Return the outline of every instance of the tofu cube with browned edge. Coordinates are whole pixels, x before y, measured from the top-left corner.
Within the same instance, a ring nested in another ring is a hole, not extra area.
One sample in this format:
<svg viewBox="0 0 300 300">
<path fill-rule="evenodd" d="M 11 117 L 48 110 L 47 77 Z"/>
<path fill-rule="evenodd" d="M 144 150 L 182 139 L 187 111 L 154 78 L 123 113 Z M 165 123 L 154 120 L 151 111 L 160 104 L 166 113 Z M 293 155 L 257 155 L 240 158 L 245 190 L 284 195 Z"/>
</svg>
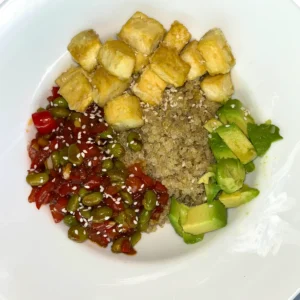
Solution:
<svg viewBox="0 0 300 300">
<path fill-rule="evenodd" d="M 169 84 L 173 85 L 176 87 L 182 86 L 185 82 L 187 78 L 190 68 L 189 64 L 182 60 L 175 49 L 164 47 L 164 46 L 159 47 L 150 60 L 151 64 L 151 69 L 162 79 Z"/>
<path fill-rule="evenodd" d="M 219 75 L 213 76 L 207 75 L 200 84 L 200 86 L 205 95 L 208 100 L 216 102 L 223 103 L 227 101 L 233 93 L 234 92 L 234 88 L 232 82 L 230 73 L 228 73 L 224 75 Z"/>
<path fill-rule="evenodd" d="M 115 76 L 111 74 L 102 67 L 98 67 L 95 72 L 91 76 L 91 81 L 93 88 L 93 96 L 94 102 L 98 104 L 100 107 L 104 107 L 105 104 L 110 100 L 120 95 L 129 87 L 130 83 L 130 79 L 122 80 Z"/>
<path fill-rule="evenodd" d="M 62 73 L 55 81 L 56 84 L 60 87 L 62 86 L 74 76 L 79 73 L 83 73 L 84 72 L 82 68 L 81 67 L 77 67 L 71 66 L 67 71 Z"/>
<path fill-rule="evenodd" d="M 165 34 L 165 30 L 162 24 L 161 24 L 156 20 L 140 12 L 136 12 L 123 26 L 118 36 L 122 40 L 136 50 L 144 54 L 149 55 L 157 48 L 159 44 L 162 40 Z"/>
<path fill-rule="evenodd" d="M 68 46 L 68 49 L 74 60 L 80 65 L 81 65 L 84 70 L 91 72 L 97 65 L 97 57 L 102 44 L 97 33 L 93 30 L 86 30 L 81 32 L 74 36 Z"/>
<path fill-rule="evenodd" d="M 136 96 L 137 96 L 144 102 L 154 106 L 160 104 L 162 100 L 163 93 L 167 85 L 167 83 L 160 78 L 157 74 L 150 69 L 152 68 L 147 67 L 142 74 L 139 79 L 137 83 L 133 86 L 132 90 Z"/>
<path fill-rule="evenodd" d="M 126 44 L 122 41 L 116 40 L 110 40 L 105 43 L 101 48 L 99 52 L 98 59 L 99 63 L 109 72 L 113 75 L 118 77 L 121 79 L 129 79 L 133 72 L 135 65 L 135 54 L 133 50 Z"/>
<path fill-rule="evenodd" d="M 60 87 L 59 92 L 65 99 L 68 103 L 70 109 L 79 112 L 84 112 L 87 108 L 93 101 L 92 91 L 92 87 L 89 81 L 85 75 L 81 72 L 78 72 L 74 75 Z"/>
<path fill-rule="evenodd" d="M 136 61 L 134 71 L 134 73 L 140 73 L 149 63 L 149 56 L 148 56 L 144 54 L 139 52 L 135 52 Z"/>
<path fill-rule="evenodd" d="M 174 21 L 170 29 L 167 33 L 163 41 L 164 46 L 176 49 L 178 53 L 180 52 L 189 41 L 191 39 L 191 35 L 187 28 L 184 25 L 177 21 Z"/>
<path fill-rule="evenodd" d="M 113 99 L 107 102 L 107 103 L 104 107 L 104 117 L 107 123 L 112 126 L 115 130 L 120 131 L 128 130 L 129 129 L 141 127 L 144 123 L 142 116 L 142 111 L 140 101 L 137 97 L 128 94 L 124 94 Z"/>
<path fill-rule="evenodd" d="M 206 33 L 201 39 L 198 44 L 198 49 L 203 57 L 204 58 L 207 70 L 210 75 L 224 74 L 228 73 L 235 64 L 235 59 L 232 53 L 231 48 L 228 43 L 222 31 L 218 28 L 214 28 Z"/>
<path fill-rule="evenodd" d="M 206 73 L 206 69 L 205 62 L 201 54 L 197 49 L 198 43 L 195 39 L 194 41 L 190 42 L 183 50 L 180 55 L 183 60 L 191 66 L 190 70 L 187 77 L 188 80 L 193 80 L 202 76 Z"/>
</svg>

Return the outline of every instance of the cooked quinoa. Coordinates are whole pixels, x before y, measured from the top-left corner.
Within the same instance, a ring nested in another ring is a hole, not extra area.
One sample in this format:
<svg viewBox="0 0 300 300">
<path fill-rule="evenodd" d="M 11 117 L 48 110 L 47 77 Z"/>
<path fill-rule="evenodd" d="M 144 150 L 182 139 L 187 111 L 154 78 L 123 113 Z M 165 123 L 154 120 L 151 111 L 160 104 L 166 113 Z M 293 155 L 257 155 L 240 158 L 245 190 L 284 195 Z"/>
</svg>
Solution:
<svg viewBox="0 0 300 300">
<path fill-rule="evenodd" d="M 155 107 L 151 107 L 147 105 L 143 105 L 143 111 L 145 124 L 142 128 L 133 131 L 140 132 L 143 143 L 143 150 L 139 152 L 127 151 L 124 159 L 125 163 L 130 164 L 134 162 L 142 162 L 147 173 L 161 181 L 168 189 L 170 194 L 189 206 L 198 205 L 205 202 L 205 194 L 203 185 L 197 183 L 200 177 L 207 171 L 207 167 L 214 162 L 214 158 L 208 144 L 208 133 L 203 127 L 206 121 L 214 117 L 219 105 L 214 102 L 207 101 L 200 90 L 200 80 L 188 81 L 182 88 L 167 88 L 164 93 L 162 105 Z M 129 132 L 124 132 L 120 134 L 121 141 L 126 148 L 126 139 Z"/>
</svg>

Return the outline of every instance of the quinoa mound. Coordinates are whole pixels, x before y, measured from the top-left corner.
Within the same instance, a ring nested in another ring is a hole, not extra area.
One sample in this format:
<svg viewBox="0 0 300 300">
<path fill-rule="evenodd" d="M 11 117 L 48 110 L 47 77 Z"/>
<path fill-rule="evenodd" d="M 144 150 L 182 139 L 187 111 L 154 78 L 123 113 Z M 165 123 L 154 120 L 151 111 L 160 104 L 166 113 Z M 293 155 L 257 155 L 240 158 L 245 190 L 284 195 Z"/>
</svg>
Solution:
<svg viewBox="0 0 300 300">
<path fill-rule="evenodd" d="M 205 202 L 205 193 L 203 185 L 197 183 L 199 179 L 207 170 L 208 166 L 214 163 L 214 158 L 208 144 L 208 134 L 206 130 L 203 126 L 208 120 L 215 116 L 219 104 L 206 100 L 200 89 L 200 80 L 188 81 L 182 88 L 167 88 L 164 93 L 162 105 L 155 107 L 143 104 L 143 112 L 145 123 L 143 127 L 135 131 L 140 133 L 143 141 L 143 150 L 139 152 L 134 152 L 128 149 L 125 155 L 124 161 L 127 165 L 136 162 L 141 162 L 144 166 L 146 172 L 163 183 L 168 189 L 170 195 L 174 196 L 180 201 L 190 206 L 198 205 Z M 120 140 L 126 148 L 128 131 L 120 134 Z"/>
</svg>

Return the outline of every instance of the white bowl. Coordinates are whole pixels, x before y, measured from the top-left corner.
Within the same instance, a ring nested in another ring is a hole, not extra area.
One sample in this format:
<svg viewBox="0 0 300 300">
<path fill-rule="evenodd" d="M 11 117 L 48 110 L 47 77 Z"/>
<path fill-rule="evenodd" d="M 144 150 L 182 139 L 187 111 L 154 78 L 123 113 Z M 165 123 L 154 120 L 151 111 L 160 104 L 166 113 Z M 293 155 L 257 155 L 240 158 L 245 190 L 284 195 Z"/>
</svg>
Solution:
<svg viewBox="0 0 300 300">
<path fill-rule="evenodd" d="M 300 8 L 291 1 L 258 1 L 219 0 L 171 1 L 154 0 L 150 1 L 50 0 L 31 1 L 25 0 L 10 0 L 0 5 L 0 80 L 1 176 L 2 192 L 0 212 L 0 299 L 44 300 L 61 299 L 178 299 L 286 299 L 298 293 L 300 273 L 300 204 L 298 191 L 300 160 L 298 153 L 300 149 L 299 95 L 300 45 L 299 33 L 300 23 Z M 71 37 L 82 29 L 93 28 L 100 34 L 102 40 L 115 36 L 121 26 L 137 9 L 161 21 L 167 28 L 175 18 L 184 23 L 198 40 L 211 27 L 221 27 L 229 40 L 237 60 L 233 73 L 236 92 L 235 96 L 245 102 L 259 122 L 270 119 L 280 127 L 284 140 L 273 145 L 266 157 L 258 161 L 257 171 L 248 179 L 262 191 L 260 197 L 245 206 L 230 211 L 229 223 L 226 228 L 206 235 L 203 242 L 190 246 L 185 245 L 168 224 L 154 234 L 144 237 L 138 247 L 138 255 L 131 257 L 113 254 L 90 243 L 79 245 L 67 239 L 64 225 L 54 225 L 47 206 L 38 211 L 26 201 L 30 188 L 25 182 L 26 170 L 29 164 L 26 147 L 34 131 L 28 129 L 28 122 L 31 114 L 39 105 L 43 105 L 56 76 L 70 64 L 71 60 L 66 48 Z"/>
</svg>

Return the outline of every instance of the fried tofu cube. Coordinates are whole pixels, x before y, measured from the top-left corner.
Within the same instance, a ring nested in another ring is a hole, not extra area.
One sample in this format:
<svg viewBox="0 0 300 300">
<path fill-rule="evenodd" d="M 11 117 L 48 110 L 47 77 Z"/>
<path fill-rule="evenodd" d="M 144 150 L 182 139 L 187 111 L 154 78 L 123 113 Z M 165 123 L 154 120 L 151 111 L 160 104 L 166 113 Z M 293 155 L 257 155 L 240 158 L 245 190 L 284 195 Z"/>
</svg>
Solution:
<svg viewBox="0 0 300 300">
<path fill-rule="evenodd" d="M 189 64 L 182 60 L 177 53 L 175 49 L 168 48 L 161 45 L 154 54 L 150 60 L 151 64 L 151 69 L 162 79 L 166 82 L 175 86 L 176 87 L 182 86 L 185 82 L 187 78 L 190 68 Z"/>
<path fill-rule="evenodd" d="M 98 59 L 99 63 L 103 65 L 105 69 L 113 75 L 118 77 L 122 79 L 129 79 L 133 72 L 135 65 L 135 55 L 133 50 L 126 44 L 122 41 L 116 40 L 110 40 L 105 43 L 101 48 L 99 52 Z"/>
<path fill-rule="evenodd" d="M 134 73 L 140 73 L 149 63 L 149 57 L 146 55 L 139 52 L 137 52 L 135 53 L 136 61 L 134 71 Z"/>
<path fill-rule="evenodd" d="M 196 40 L 191 42 L 184 48 L 180 55 L 183 60 L 191 66 L 190 70 L 187 77 L 188 80 L 193 80 L 199 77 L 200 77 L 206 73 L 206 69 L 205 62 L 201 54 L 198 50 L 197 47 L 198 43 Z"/>
<path fill-rule="evenodd" d="M 116 130 L 121 131 L 141 127 L 144 123 L 142 116 L 142 111 L 140 101 L 137 97 L 128 94 L 124 94 L 113 99 L 108 102 L 104 107 L 104 115 L 106 122 L 110 125 Z"/>
<path fill-rule="evenodd" d="M 102 44 L 97 33 L 93 30 L 85 30 L 74 36 L 68 46 L 68 49 L 73 58 L 78 64 L 82 66 L 83 69 L 89 72 L 93 70 L 97 65 L 97 56 Z"/>
<path fill-rule="evenodd" d="M 159 44 L 162 40 L 165 34 L 165 30 L 162 24 L 160 24 L 156 19 L 150 18 L 146 15 L 140 12 L 136 12 L 123 26 L 118 36 L 122 40 L 136 50 L 144 54 L 149 55 L 157 48 Z"/>
<path fill-rule="evenodd" d="M 55 81 L 56 84 L 60 87 L 62 86 L 75 75 L 78 73 L 84 72 L 82 71 L 84 70 L 80 67 L 75 67 L 71 66 L 67 71 L 62 73 Z"/>
<path fill-rule="evenodd" d="M 128 88 L 130 84 L 130 79 L 122 80 L 117 77 L 112 75 L 103 68 L 105 67 L 99 67 L 91 76 L 91 81 L 93 88 L 93 96 L 94 102 L 98 104 L 100 107 L 104 107 L 105 104 L 110 100 L 120 95 Z"/>
<path fill-rule="evenodd" d="M 184 25 L 177 21 L 174 21 L 170 29 L 167 33 L 163 41 L 164 46 L 176 49 L 178 53 L 180 52 L 189 41 L 191 39 L 191 35 L 187 28 Z"/>
<path fill-rule="evenodd" d="M 222 31 L 218 28 L 214 28 L 206 33 L 201 39 L 198 44 L 198 49 L 203 57 L 204 58 L 207 70 L 210 75 L 224 74 L 228 73 L 235 64 L 235 59 L 233 55 L 230 47 Z"/>
<path fill-rule="evenodd" d="M 234 88 L 232 82 L 230 73 L 228 73 L 224 75 L 219 75 L 213 76 L 207 75 L 204 79 L 200 84 L 201 89 L 202 89 L 205 94 L 206 98 L 211 101 L 222 103 L 226 102 L 234 92 Z"/>
<path fill-rule="evenodd" d="M 162 100 L 163 93 L 167 85 L 167 83 L 160 78 L 157 74 L 150 69 L 152 68 L 147 67 L 142 74 L 139 79 L 137 83 L 133 86 L 132 90 L 136 96 L 137 96 L 144 102 L 154 106 L 160 104 Z"/>
<path fill-rule="evenodd" d="M 59 92 L 65 99 L 68 103 L 70 109 L 79 112 L 84 112 L 87 108 L 93 101 L 92 91 L 92 87 L 89 81 L 85 75 L 82 72 L 78 72 L 74 75 L 60 87 Z"/>
</svg>

